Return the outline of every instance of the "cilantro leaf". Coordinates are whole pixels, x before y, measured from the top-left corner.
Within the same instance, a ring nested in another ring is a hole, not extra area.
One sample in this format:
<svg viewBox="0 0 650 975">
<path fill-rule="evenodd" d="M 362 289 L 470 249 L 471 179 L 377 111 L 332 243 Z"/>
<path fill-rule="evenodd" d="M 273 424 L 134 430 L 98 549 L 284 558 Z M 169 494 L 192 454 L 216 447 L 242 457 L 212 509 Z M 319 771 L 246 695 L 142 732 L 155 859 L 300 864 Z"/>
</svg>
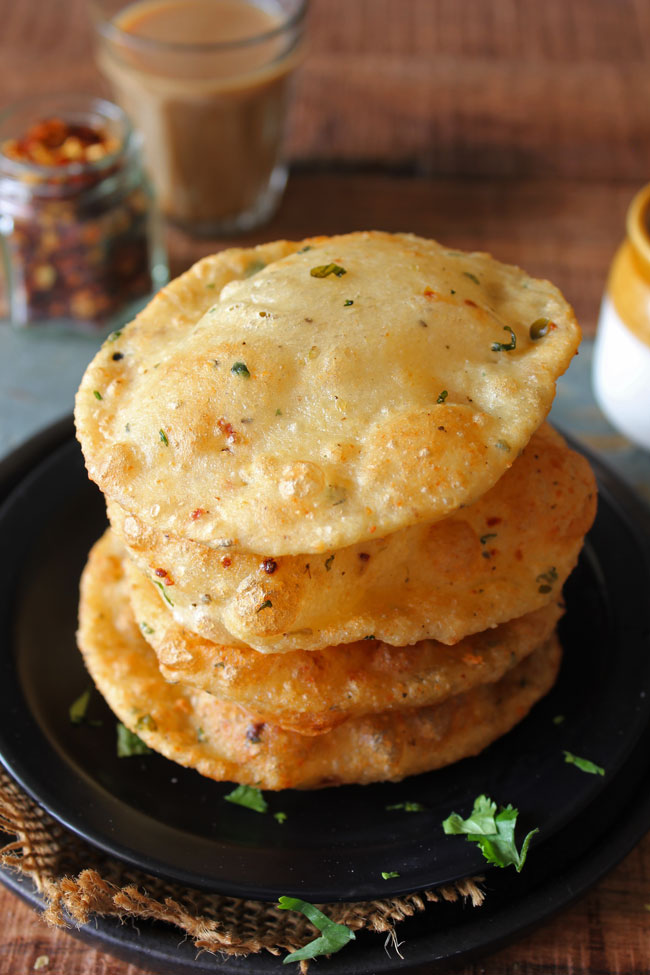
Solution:
<svg viewBox="0 0 650 975">
<path fill-rule="evenodd" d="M 469 834 L 494 835 L 497 831 L 495 816 L 497 809 L 496 803 L 489 799 L 485 795 L 481 795 L 475 801 L 473 811 L 468 819 L 463 819 L 458 813 L 453 813 L 442 823 L 445 834 Z"/>
<path fill-rule="evenodd" d="M 296 951 L 292 952 L 283 959 L 283 964 L 295 962 L 323 955 L 329 955 L 339 951 L 350 941 L 356 939 L 353 931 L 345 925 L 334 922 L 316 907 L 308 902 L 296 898 L 281 896 L 278 902 L 279 909 L 299 911 L 321 932 L 321 936 L 315 939 Z"/>
<path fill-rule="evenodd" d="M 396 871 L 382 871 L 381 874 L 382 879 L 386 880 L 389 879 L 397 878 L 401 875 Z"/>
<path fill-rule="evenodd" d="M 84 720 L 90 699 L 92 689 L 88 687 L 72 704 L 69 708 L 69 719 L 72 724 L 81 724 Z"/>
<path fill-rule="evenodd" d="M 117 753 L 118 757 L 128 757 L 147 754 L 151 753 L 151 749 L 134 733 L 129 730 L 123 723 L 117 722 Z"/>
<path fill-rule="evenodd" d="M 268 810 L 268 805 L 261 791 L 257 788 L 246 785 L 239 785 L 230 793 L 223 798 L 227 801 L 264 814 Z"/>
<path fill-rule="evenodd" d="M 466 834 L 468 840 L 477 844 L 487 861 L 503 868 L 513 865 L 519 873 L 525 863 L 531 839 L 540 830 L 534 829 L 527 834 L 522 844 L 521 851 L 516 850 L 515 829 L 518 811 L 510 805 L 497 810 L 497 804 L 482 794 L 475 801 L 471 815 L 464 821 L 457 813 L 453 813 L 442 823 L 445 834 Z"/>
<path fill-rule="evenodd" d="M 606 772 L 604 768 L 587 759 L 579 757 L 566 750 L 563 751 L 565 762 L 574 765 L 581 770 L 587 773 L 604 776 Z"/>
<path fill-rule="evenodd" d="M 426 807 L 422 803 L 407 800 L 403 802 L 392 804 L 385 807 L 387 811 L 398 810 L 402 810 L 406 812 L 419 812 L 426 811 Z"/>
</svg>

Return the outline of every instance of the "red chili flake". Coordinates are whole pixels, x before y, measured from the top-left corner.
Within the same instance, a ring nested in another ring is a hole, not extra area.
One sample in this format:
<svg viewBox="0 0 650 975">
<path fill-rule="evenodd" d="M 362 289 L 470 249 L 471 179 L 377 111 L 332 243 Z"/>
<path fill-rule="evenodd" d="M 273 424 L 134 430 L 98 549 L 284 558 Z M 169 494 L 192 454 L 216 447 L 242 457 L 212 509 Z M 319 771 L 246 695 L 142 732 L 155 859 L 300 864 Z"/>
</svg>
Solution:
<svg viewBox="0 0 650 975">
<path fill-rule="evenodd" d="M 205 515 L 205 510 L 201 508 L 198 508 L 193 511 L 192 512 L 190 516 L 192 520 L 196 520 L 200 518 L 204 513 Z"/>
<path fill-rule="evenodd" d="M 360 552 L 359 554 L 358 552 L 358 556 L 362 561 L 367 562 L 370 558 L 370 554 L 364 552 Z"/>
<path fill-rule="evenodd" d="M 476 303 L 473 300 L 469 299 L 464 299 L 464 303 L 469 306 L 474 307 L 478 307 Z"/>
<path fill-rule="evenodd" d="M 268 558 L 263 560 L 261 567 L 267 574 L 273 574 L 277 568 L 277 562 L 270 558 Z"/>
<path fill-rule="evenodd" d="M 156 568 L 154 571 L 156 576 L 160 578 L 165 578 L 165 585 L 174 585 L 174 581 L 166 570 L 162 568 Z"/>
<path fill-rule="evenodd" d="M 426 287 L 423 292 L 424 296 L 431 299 L 435 299 L 440 297 L 438 293 L 428 287 Z"/>
<path fill-rule="evenodd" d="M 167 575 L 167 571 L 161 568 L 156 568 L 155 571 L 156 576 L 160 577 L 164 577 Z"/>
<path fill-rule="evenodd" d="M 252 723 L 247 727 L 245 736 L 247 741 L 254 744 L 260 743 L 261 739 L 261 734 L 265 726 L 265 722 L 255 722 L 257 723 Z"/>
<path fill-rule="evenodd" d="M 238 440 L 238 435 L 230 423 L 225 420 L 226 419 L 222 417 L 217 420 L 217 426 L 221 432 L 226 438 L 229 443 L 236 443 Z"/>
<path fill-rule="evenodd" d="M 229 556 L 224 556 L 221 560 L 221 565 L 225 568 L 229 568 L 232 564 L 232 560 Z"/>
<path fill-rule="evenodd" d="M 486 519 L 486 524 L 490 527 L 500 524 L 502 521 L 502 517 L 492 516 Z"/>
</svg>

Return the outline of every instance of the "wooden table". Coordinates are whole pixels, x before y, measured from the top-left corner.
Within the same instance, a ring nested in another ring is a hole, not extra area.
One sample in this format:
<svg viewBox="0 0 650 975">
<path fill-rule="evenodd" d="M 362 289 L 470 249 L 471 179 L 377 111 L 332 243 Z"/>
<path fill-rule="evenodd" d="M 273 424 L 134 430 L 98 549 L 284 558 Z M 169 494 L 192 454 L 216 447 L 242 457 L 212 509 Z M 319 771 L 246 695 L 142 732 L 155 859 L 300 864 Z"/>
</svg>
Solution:
<svg viewBox="0 0 650 975">
<path fill-rule="evenodd" d="M 593 334 L 607 267 L 622 232 L 625 209 L 634 192 L 650 175 L 650 5 L 644 0 L 376 0 L 312 0 L 310 54 L 303 69 L 291 124 L 289 147 L 294 167 L 284 206 L 270 225 L 244 241 L 373 227 L 416 231 L 460 247 L 486 249 L 558 284 L 574 304 L 586 334 Z M 461 972 L 500 975 L 647 975 L 650 969 L 650 840 L 648 836 L 627 859 L 578 903 L 525 938 Z M 0 0 L 0 97 L 3 103 L 42 90 L 104 90 L 92 61 L 89 30 L 83 0 Z M 15 897 L 0 888 L 0 973 L 30 973 L 39 955 L 50 959 L 41 971 L 55 975 L 134 975 L 143 970 L 91 949 L 61 931 L 51 931 Z M 172 230 L 167 238 L 174 272 L 225 242 L 195 241 Z"/>
</svg>

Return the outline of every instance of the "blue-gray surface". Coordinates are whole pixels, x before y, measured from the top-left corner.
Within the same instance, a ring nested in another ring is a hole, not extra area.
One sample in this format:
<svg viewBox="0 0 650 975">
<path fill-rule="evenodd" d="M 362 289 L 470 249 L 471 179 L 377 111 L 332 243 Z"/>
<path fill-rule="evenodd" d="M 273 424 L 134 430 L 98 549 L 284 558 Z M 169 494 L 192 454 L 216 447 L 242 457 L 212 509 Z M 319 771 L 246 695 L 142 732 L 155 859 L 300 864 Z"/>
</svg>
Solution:
<svg viewBox="0 0 650 975">
<path fill-rule="evenodd" d="M 99 346 L 101 339 L 97 338 L 15 330 L 6 324 L 0 324 L 0 457 L 4 456 L 29 437 L 55 420 L 71 413 L 76 389 L 86 366 Z M 559 427 L 582 442 L 630 484 L 646 503 L 650 503 L 650 453 L 636 447 L 613 429 L 603 416 L 593 398 L 590 379 L 593 343 L 584 341 L 567 374 L 560 380 L 551 418 Z"/>
</svg>

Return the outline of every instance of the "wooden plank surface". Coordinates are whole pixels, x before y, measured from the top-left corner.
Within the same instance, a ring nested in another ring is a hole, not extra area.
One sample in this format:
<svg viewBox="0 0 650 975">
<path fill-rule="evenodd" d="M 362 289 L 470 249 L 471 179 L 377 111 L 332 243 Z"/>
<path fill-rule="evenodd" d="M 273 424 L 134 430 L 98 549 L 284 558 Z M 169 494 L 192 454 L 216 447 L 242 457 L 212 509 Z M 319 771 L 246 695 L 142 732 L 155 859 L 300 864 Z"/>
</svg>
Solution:
<svg viewBox="0 0 650 975">
<path fill-rule="evenodd" d="M 650 153 L 650 6 L 647 0 L 366 0 L 311 0 L 309 52 L 298 80 L 290 134 L 290 155 L 297 160 L 348 161 L 410 166 L 422 173 L 451 175 L 550 176 L 646 180 Z M 106 91 L 93 62 L 92 37 L 85 0 L 0 0 L 0 105 L 44 89 Z"/>
<path fill-rule="evenodd" d="M 244 240 L 196 242 L 175 230 L 168 233 L 173 270 L 178 271 L 220 245 L 372 227 L 436 236 L 454 246 L 484 249 L 555 281 L 572 301 L 587 335 L 593 333 L 607 268 L 622 232 L 625 209 L 635 189 L 650 176 L 650 2 L 643 0 L 312 0 L 309 53 L 298 80 L 289 136 L 290 156 L 296 163 L 284 205 L 272 224 Z M 646 838 L 627 859 L 578 903 L 515 944 L 459 970 L 464 975 L 648 975 L 650 971 L 650 838 Z M 84 0 L 0 0 L 0 106 L 31 93 L 53 90 L 106 91 L 92 60 L 92 39 Z M 89 948 L 63 931 L 51 931 L 10 893 L 0 888 L 0 975 L 30 973 L 40 955 L 49 959 L 40 971 L 57 975 L 134 975 L 145 970 Z"/>
</svg>

